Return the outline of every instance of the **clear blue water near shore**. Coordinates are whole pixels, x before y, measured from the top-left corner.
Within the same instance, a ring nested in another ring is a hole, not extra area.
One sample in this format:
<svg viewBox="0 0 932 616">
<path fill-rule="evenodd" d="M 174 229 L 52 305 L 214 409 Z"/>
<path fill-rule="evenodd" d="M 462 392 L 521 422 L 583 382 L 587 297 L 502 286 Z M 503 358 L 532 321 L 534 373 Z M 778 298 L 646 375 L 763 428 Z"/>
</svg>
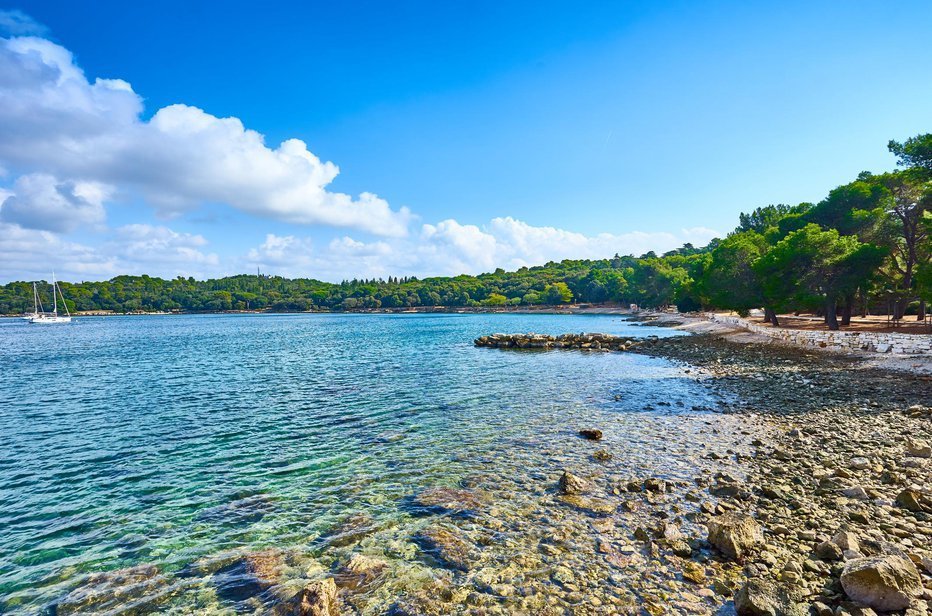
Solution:
<svg viewBox="0 0 932 616">
<path fill-rule="evenodd" d="M 589 450 L 581 447 L 574 433 L 580 426 L 600 426 L 619 466 L 627 472 L 689 477 L 692 459 L 686 450 L 691 427 L 678 419 L 716 401 L 677 364 L 632 353 L 520 352 L 474 348 L 472 339 L 492 332 L 558 333 L 592 331 L 639 336 L 679 334 L 673 330 L 636 325 L 616 316 L 515 315 L 201 315 L 197 316 L 80 318 L 71 326 L 41 327 L 6 318 L 0 325 L 0 611 L 32 613 L 64 597 L 89 574 L 149 563 L 170 574 L 219 552 L 308 545 L 328 567 L 327 547 L 319 539 L 348 515 L 362 512 L 399 538 L 410 534 L 405 525 L 419 523 L 404 503 L 424 487 L 460 485 L 468 476 L 517 487 L 545 480 L 567 464 L 581 463 Z M 201 600 L 219 612 L 237 607 L 180 590 L 171 605 Z M 504 496 L 502 516 L 523 516 L 520 502 L 511 511 Z M 393 555 L 402 561 L 418 559 L 400 548 Z M 516 536 L 512 549 L 524 549 Z"/>
</svg>

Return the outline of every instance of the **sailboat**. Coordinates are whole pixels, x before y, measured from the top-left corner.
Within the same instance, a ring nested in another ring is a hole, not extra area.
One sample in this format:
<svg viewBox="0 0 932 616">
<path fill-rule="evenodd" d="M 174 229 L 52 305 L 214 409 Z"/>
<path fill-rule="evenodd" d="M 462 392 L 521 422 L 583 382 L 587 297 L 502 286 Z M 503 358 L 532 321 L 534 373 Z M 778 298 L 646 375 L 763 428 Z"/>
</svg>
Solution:
<svg viewBox="0 0 932 616">
<path fill-rule="evenodd" d="M 33 312 L 29 313 L 25 313 L 21 318 L 30 322 L 32 319 L 44 314 L 44 309 L 40 300 L 37 288 L 37 284 L 33 281 L 34 301 L 34 308 Z"/>
<path fill-rule="evenodd" d="M 34 288 L 36 307 L 35 315 L 30 318 L 29 322 L 35 324 L 51 324 L 68 323 L 72 322 L 72 318 L 68 309 L 60 287 L 56 281 L 53 272 L 52 279 L 53 310 L 51 313 L 39 312 L 41 305 L 36 288 L 34 283 Z M 61 297 L 66 315 L 62 316 L 58 314 L 58 298 Z"/>
</svg>

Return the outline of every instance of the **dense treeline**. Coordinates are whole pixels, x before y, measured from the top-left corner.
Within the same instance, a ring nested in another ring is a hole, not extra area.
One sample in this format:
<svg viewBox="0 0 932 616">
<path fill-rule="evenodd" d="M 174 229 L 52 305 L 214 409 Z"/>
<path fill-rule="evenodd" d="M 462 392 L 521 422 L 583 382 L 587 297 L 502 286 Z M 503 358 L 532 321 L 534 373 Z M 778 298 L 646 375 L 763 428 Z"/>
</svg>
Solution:
<svg viewBox="0 0 932 616">
<path fill-rule="evenodd" d="M 71 311 L 109 310 L 114 312 L 260 310 L 289 311 L 324 310 L 359 310 L 429 306 L 461 307 L 615 302 L 662 308 L 675 303 L 680 309 L 723 308 L 742 312 L 763 307 L 767 318 L 777 324 L 777 313 L 785 311 L 813 311 L 823 315 L 830 329 L 846 324 L 854 311 L 890 313 L 898 320 L 911 311 L 923 318 L 926 302 L 932 298 L 932 133 L 888 144 L 902 169 L 878 175 L 864 172 L 851 183 L 835 188 L 819 204 L 769 205 L 740 215 L 738 227 L 730 235 L 701 249 L 688 245 L 663 255 L 621 256 L 600 260 L 570 260 L 506 272 L 502 270 L 476 276 L 356 280 L 334 284 L 316 280 L 244 275 L 205 281 L 183 278 L 168 280 L 146 276 L 121 276 L 105 282 L 61 283 Z M 32 283 L 16 282 L 0 287 L 0 313 L 19 313 L 33 310 Z"/>
</svg>

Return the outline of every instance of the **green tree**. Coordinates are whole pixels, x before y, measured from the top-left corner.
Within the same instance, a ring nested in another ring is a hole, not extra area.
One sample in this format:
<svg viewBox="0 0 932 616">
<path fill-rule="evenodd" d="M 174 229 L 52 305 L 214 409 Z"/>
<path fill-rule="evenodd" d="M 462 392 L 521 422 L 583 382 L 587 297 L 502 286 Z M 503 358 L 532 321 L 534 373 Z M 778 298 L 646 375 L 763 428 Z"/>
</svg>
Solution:
<svg viewBox="0 0 932 616">
<path fill-rule="evenodd" d="M 487 298 L 480 303 L 486 306 L 503 306 L 507 304 L 508 300 L 505 296 L 497 293 L 491 293 Z"/>
<path fill-rule="evenodd" d="M 854 236 L 843 236 L 833 229 L 825 231 L 815 224 L 810 224 L 805 227 L 788 235 L 757 260 L 752 269 L 760 276 L 765 301 L 772 305 L 783 306 L 794 305 L 824 309 L 826 323 L 831 330 L 837 330 L 839 326 L 837 315 L 838 302 L 878 269 L 885 254 L 883 248 L 859 242 Z"/>
<path fill-rule="evenodd" d="M 731 309 L 743 314 L 754 308 L 765 307 L 765 319 L 778 326 L 776 314 L 772 306 L 766 304 L 760 277 L 753 267 L 758 259 L 767 252 L 767 243 L 760 233 L 753 231 L 740 232 L 723 239 L 712 252 L 710 260 L 704 271 L 699 283 L 700 293 L 715 307 Z"/>
<path fill-rule="evenodd" d="M 548 304 L 566 304 L 571 303 L 573 299 L 573 295 L 567 284 L 563 282 L 558 282 L 548 285 L 544 288 L 544 292 L 542 296 L 544 302 Z"/>
<path fill-rule="evenodd" d="M 909 138 L 903 144 L 891 139 L 888 143 L 888 148 L 898 159 L 898 164 L 903 167 L 921 169 L 932 174 L 932 134 L 922 134 Z"/>
</svg>

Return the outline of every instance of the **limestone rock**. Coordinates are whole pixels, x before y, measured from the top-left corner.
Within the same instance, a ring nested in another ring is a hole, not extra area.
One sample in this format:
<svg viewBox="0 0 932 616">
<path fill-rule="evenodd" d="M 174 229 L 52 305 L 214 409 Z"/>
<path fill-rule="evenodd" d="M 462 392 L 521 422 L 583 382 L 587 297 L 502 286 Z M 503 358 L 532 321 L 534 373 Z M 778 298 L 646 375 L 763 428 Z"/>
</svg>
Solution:
<svg viewBox="0 0 932 616">
<path fill-rule="evenodd" d="M 855 559 L 847 562 L 841 575 L 841 583 L 845 592 L 850 598 L 881 611 L 901 610 L 910 607 L 914 599 L 922 593 L 921 579 L 915 565 L 907 559 L 893 555 L 884 555 Z"/>
<path fill-rule="evenodd" d="M 708 523 L 709 532 L 708 541 L 726 556 L 736 560 L 741 560 L 750 552 L 762 545 L 764 541 L 762 529 L 752 517 L 734 512 L 729 512 L 712 519 Z"/>
<path fill-rule="evenodd" d="M 666 482 L 661 479 L 657 478 L 649 478 L 644 481 L 643 486 L 644 490 L 649 492 L 660 493 L 664 493 L 667 488 Z"/>
<path fill-rule="evenodd" d="M 906 452 L 908 456 L 922 458 L 932 458 L 932 445 L 924 441 L 912 440 L 908 440 L 906 447 Z"/>
<path fill-rule="evenodd" d="M 586 481 L 568 471 L 564 471 L 559 480 L 558 488 L 561 493 L 566 495 L 577 494 L 584 492 L 588 489 L 588 485 Z"/>
<path fill-rule="evenodd" d="M 796 602 L 794 598 L 785 590 L 777 587 L 774 583 L 759 579 L 751 579 L 746 582 L 736 594 L 734 598 L 735 609 L 737 616 L 804 616 L 808 615 L 808 609 L 803 605 Z"/>
<path fill-rule="evenodd" d="M 898 506 L 912 512 L 932 511 L 932 501 L 918 492 L 909 489 L 905 489 L 898 494 L 895 501 Z"/>
<path fill-rule="evenodd" d="M 593 498 L 572 494 L 569 494 L 558 497 L 558 501 L 592 515 L 599 516 L 610 515 L 616 511 L 616 505 L 608 500 L 597 498 Z"/>
<path fill-rule="evenodd" d="M 854 486 L 840 490 L 842 495 L 852 499 L 859 500 L 869 500 L 869 496 L 866 491 L 862 486 Z"/>
<path fill-rule="evenodd" d="M 858 540 L 855 534 L 849 531 L 843 531 L 845 530 L 837 532 L 833 537 L 831 541 L 844 551 L 860 551 L 860 546 Z"/>
<path fill-rule="evenodd" d="M 290 600 L 277 606 L 274 611 L 275 616 L 339 616 L 340 610 L 337 598 L 337 588 L 335 582 L 331 577 L 324 580 L 312 582 L 308 584 Z"/>
<path fill-rule="evenodd" d="M 699 585 L 705 584 L 706 580 L 706 574 L 704 568 L 697 563 L 690 561 L 686 561 L 683 565 L 682 570 L 682 574 L 685 579 Z"/>
<path fill-rule="evenodd" d="M 819 560 L 828 561 L 834 561 L 841 560 L 843 553 L 842 548 L 832 541 L 826 541 L 817 545 L 814 551 L 815 555 Z"/>
</svg>

